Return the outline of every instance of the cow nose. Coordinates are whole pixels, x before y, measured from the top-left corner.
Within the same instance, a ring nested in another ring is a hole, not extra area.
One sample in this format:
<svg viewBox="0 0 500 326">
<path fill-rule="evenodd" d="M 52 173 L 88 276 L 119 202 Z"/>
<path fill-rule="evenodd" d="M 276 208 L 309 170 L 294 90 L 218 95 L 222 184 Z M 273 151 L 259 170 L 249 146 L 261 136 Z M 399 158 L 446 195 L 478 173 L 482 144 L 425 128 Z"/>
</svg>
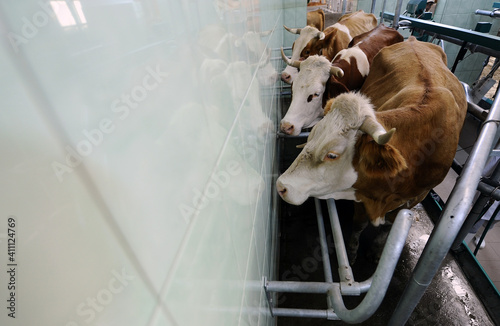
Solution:
<svg viewBox="0 0 500 326">
<path fill-rule="evenodd" d="M 276 186 L 277 186 L 277 190 L 280 196 L 282 197 L 286 194 L 287 190 L 285 186 L 282 184 L 280 180 L 278 180 Z"/>
<path fill-rule="evenodd" d="M 281 130 L 287 134 L 289 135 L 293 134 L 294 130 L 294 125 L 288 122 L 283 122 L 281 125 Z"/>
<path fill-rule="evenodd" d="M 281 80 L 287 83 L 290 83 L 291 75 L 285 72 L 282 72 L 281 76 Z"/>
</svg>

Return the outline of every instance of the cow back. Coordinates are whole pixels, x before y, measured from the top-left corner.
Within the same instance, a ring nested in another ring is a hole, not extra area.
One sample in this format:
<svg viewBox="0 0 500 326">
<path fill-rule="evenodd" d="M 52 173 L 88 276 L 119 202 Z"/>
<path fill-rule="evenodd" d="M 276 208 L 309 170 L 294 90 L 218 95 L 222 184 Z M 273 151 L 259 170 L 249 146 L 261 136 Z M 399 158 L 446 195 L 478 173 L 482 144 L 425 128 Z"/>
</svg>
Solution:
<svg viewBox="0 0 500 326">
<path fill-rule="evenodd" d="M 377 119 L 387 129 L 396 128 L 396 132 L 389 143 L 383 146 L 377 145 L 366 135 L 361 136 L 356 144 L 357 152 L 353 162 L 359 174 L 358 180 L 354 187 L 359 190 L 356 195 L 363 201 L 370 216 L 376 218 L 404 204 L 419 202 L 426 193 L 444 179 L 452 163 L 457 148 L 460 131 L 464 121 L 467 108 L 464 90 L 459 81 L 449 70 L 446 64 L 446 56 L 440 47 L 433 44 L 417 41 L 413 36 L 407 41 L 383 48 L 374 58 L 370 72 L 360 92 L 369 97 L 374 105 Z M 405 161 L 405 167 L 395 171 L 389 164 L 381 164 L 382 160 L 390 163 L 392 158 Z"/>
<path fill-rule="evenodd" d="M 341 77 L 332 76 L 327 85 L 327 93 L 326 100 L 352 90 L 357 90 L 361 88 L 365 80 L 370 69 L 371 64 L 375 56 L 382 48 L 399 42 L 403 42 L 404 37 L 397 31 L 382 24 L 369 31 L 361 34 L 353 38 L 349 45 L 349 48 L 338 54 L 332 62 L 332 66 L 342 69 L 345 74 Z"/>
<path fill-rule="evenodd" d="M 320 32 L 324 30 L 324 25 L 325 17 L 324 13 L 322 9 L 317 9 L 319 10 L 307 12 L 307 25 L 310 26 L 317 28 Z"/>
<path fill-rule="evenodd" d="M 358 10 L 358 11 L 348 14 L 343 15 L 338 21 L 337 23 L 341 24 L 347 27 L 351 33 L 351 37 L 353 37 L 363 33 L 371 30 L 377 26 L 377 19 L 375 15 L 371 13 L 366 13 L 362 10 Z"/>
</svg>

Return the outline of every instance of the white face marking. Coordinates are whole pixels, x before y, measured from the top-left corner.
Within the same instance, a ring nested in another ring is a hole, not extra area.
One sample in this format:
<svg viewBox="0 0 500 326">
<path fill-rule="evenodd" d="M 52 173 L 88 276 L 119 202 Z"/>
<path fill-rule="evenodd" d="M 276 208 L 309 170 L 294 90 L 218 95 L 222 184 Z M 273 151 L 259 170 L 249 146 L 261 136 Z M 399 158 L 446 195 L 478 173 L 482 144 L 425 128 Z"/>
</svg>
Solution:
<svg viewBox="0 0 500 326">
<path fill-rule="evenodd" d="M 281 122 L 282 126 L 286 124 L 293 125 L 293 135 L 298 135 L 302 128 L 313 126 L 322 118 L 323 114 L 322 100 L 325 89 L 326 83 L 330 77 L 330 63 L 326 58 L 316 55 L 308 58 L 301 63 L 301 69 L 292 85 L 292 101 L 288 110 Z"/>
<path fill-rule="evenodd" d="M 348 62 L 350 62 L 349 58 L 355 58 L 357 63 L 357 67 L 362 77 L 366 77 L 370 70 L 370 66 L 366 55 L 358 46 L 353 46 L 353 47 L 346 49 L 341 50 L 335 57 L 332 62 L 339 60 L 345 60 Z"/>
<path fill-rule="evenodd" d="M 349 29 L 344 25 L 340 23 L 337 23 L 331 26 L 334 27 L 338 29 L 338 30 L 343 32 L 349 36 L 349 39 L 352 39 Z"/>
</svg>

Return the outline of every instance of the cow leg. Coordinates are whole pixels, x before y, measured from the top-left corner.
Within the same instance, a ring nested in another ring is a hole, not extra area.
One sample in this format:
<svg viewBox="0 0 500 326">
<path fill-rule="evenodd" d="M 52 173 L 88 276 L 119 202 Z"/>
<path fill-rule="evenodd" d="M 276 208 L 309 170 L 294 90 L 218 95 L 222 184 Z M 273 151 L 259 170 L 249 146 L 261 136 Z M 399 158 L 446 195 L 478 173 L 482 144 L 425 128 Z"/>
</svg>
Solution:
<svg viewBox="0 0 500 326">
<path fill-rule="evenodd" d="M 374 239 L 367 253 L 367 259 L 373 263 L 378 264 L 387 240 L 389 234 L 392 226 L 392 223 L 400 210 L 399 208 L 394 211 L 388 212 L 385 217 L 386 223 L 377 227 L 377 234 Z"/>
<path fill-rule="evenodd" d="M 352 231 L 347 247 L 347 251 L 349 262 L 351 266 L 355 263 L 357 257 L 357 253 L 359 248 L 359 242 L 360 236 L 363 231 L 368 225 L 369 221 L 368 221 L 365 209 L 363 204 L 359 202 L 354 202 L 354 208 L 353 227 Z"/>
<path fill-rule="evenodd" d="M 375 263 L 378 263 L 381 257 L 385 244 L 393 223 L 401 209 L 409 209 L 413 207 L 417 204 L 421 202 L 426 196 L 428 192 L 427 191 L 409 200 L 405 205 L 387 213 L 385 218 L 386 224 L 379 226 L 378 234 L 377 234 L 367 255 L 367 259 Z"/>
</svg>

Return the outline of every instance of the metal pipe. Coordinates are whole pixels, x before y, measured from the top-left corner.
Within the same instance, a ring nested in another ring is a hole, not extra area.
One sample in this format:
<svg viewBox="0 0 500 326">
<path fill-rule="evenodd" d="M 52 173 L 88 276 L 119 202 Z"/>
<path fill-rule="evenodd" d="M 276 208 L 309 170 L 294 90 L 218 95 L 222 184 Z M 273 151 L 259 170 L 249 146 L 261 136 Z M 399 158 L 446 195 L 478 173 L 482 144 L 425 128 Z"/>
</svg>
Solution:
<svg viewBox="0 0 500 326">
<path fill-rule="evenodd" d="M 471 206 L 482 172 L 491 150 L 498 127 L 494 122 L 485 123 L 460 176 L 448 200 L 439 222 L 435 227 L 412 274 L 411 278 L 389 322 L 388 326 L 395 326 L 404 325 L 429 285 L 449 250 L 459 231 Z M 491 108 L 487 121 L 500 120 L 500 97 L 497 90 L 497 96 Z"/>
<path fill-rule="evenodd" d="M 399 22 L 402 5 L 403 0 L 398 0 L 395 11 L 394 16 L 393 24 L 393 28 L 397 30 L 399 26 Z"/>
<path fill-rule="evenodd" d="M 372 3 L 370 13 L 374 14 L 373 13 L 375 12 L 376 0 L 372 0 Z"/>
<path fill-rule="evenodd" d="M 349 263 L 341 228 L 336 208 L 334 199 L 327 199 L 327 203 L 331 225 L 337 257 L 339 274 L 340 278 L 340 282 L 349 282 L 354 283 L 354 278 L 351 267 Z"/>
<path fill-rule="evenodd" d="M 267 281 L 265 284 L 266 291 L 274 292 L 297 293 L 325 294 L 326 294 L 332 285 L 332 283 L 318 282 L 311 282 L 289 281 Z"/>
<path fill-rule="evenodd" d="M 480 182 L 478 186 L 477 190 L 483 193 L 485 193 L 489 194 L 489 196 L 498 201 L 500 201 L 500 189 L 487 184 L 483 182 Z"/>
<path fill-rule="evenodd" d="M 347 0 L 343 0 L 342 3 L 342 15 L 345 15 L 346 11 Z"/>
<path fill-rule="evenodd" d="M 354 310 L 348 310 L 343 303 L 340 286 L 334 284 L 330 290 L 329 295 L 335 312 L 341 320 L 350 323 L 361 323 L 373 315 L 380 305 L 384 297 L 398 261 L 413 221 L 413 214 L 410 210 L 402 209 L 398 214 L 390 232 L 379 263 L 373 277 L 373 281 L 369 290 L 361 303 Z"/>
<path fill-rule="evenodd" d="M 388 0 L 384 0 L 383 3 L 382 7 L 380 20 L 379 24 L 383 24 L 383 18 L 385 10 L 386 5 L 386 1 Z"/>
<path fill-rule="evenodd" d="M 315 205 L 317 216 L 318 227 L 320 243 L 321 247 L 323 267 L 325 276 L 325 281 L 329 283 L 333 283 L 333 278 L 331 268 L 329 256 L 329 252 L 327 243 L 322 211 L 321 206 L 319 199 L 315 198 Z"/>
<path fill-rule="evenodd" d="M 476 201 L 460 230 L 455 240 L 452 245 L 452 250 L 458 250 L 462 242 L 465 238 L 474 224 L 477 222 L 483 212 L 484 208 L 490 200 L 494 191 L 499 189 L 481 182 L 477 185 L 485 189 L 491 189 L 491 192 L 481 192 L 481 194 Z M 500 179 L 500 163 L 495 169 L 491 176 L 491 180 L 498 182 Z"/>
<path fill-rule="evenodd" d="M 300 309 L 287 308 L 273 308 L 273 316 L 282 317 L 291 317 L 314 318 L 318 318 L 332 320 L 340 320 L 340 318 L 336 315 L 334 311 L 330 309 L 328 310 Z"/>
<path fill-rule="evenodd" d="M 483 15 L 492 17 L 497 18 L 499 18 L 500 16 L 500 11 L 498 10 L 491 11 L 481 10 L 479 10 L 479 9 L 475 11 L 476 16 L 477 15 Z"/>
<path fill-rule="evenodd" d="M 298 135 L 289 135 L 281 132 L 277 132 L 277 136 L 281 138 L 307 138 L 309 136 L 310 132 L 302 132 Z"/>
</svg>

